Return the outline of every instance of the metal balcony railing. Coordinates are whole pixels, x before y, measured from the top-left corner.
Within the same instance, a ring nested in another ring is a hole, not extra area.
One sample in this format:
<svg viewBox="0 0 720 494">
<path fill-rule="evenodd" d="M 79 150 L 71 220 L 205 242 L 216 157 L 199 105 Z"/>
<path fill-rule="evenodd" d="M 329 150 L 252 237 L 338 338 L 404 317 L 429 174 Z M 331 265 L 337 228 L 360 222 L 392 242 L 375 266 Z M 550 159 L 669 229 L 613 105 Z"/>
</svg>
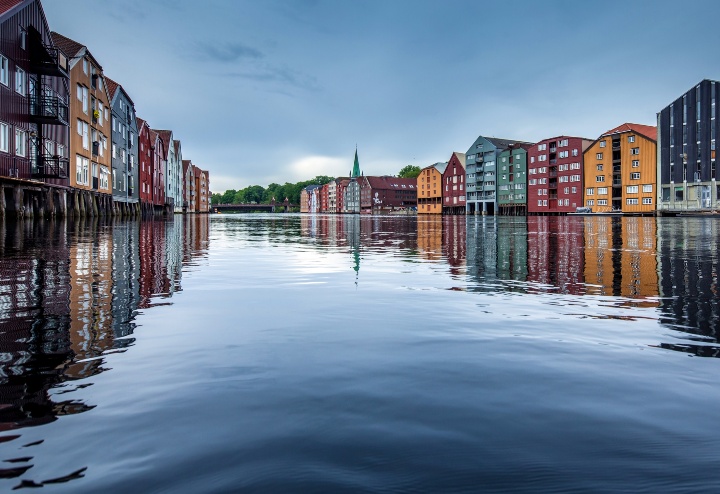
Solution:
<svg viewBox="0 0 720 494">
<path fill-rule="evenodd" d="M 29 99 L 29 112 L 32 120 L 36 123 L 46 124 L 69 125 L 69 109 L 68 105 L 64 100 L 57 96 L 44 95 L 46 96 L 31 96 Z"/>
<path fill-rule="evenodd" d="M 31 174 L 33 178 L 53 178 L 64 179 L 68 178 L 69 159 L 55 155 L 38 155 L 31 167 Z"/>
</svg>

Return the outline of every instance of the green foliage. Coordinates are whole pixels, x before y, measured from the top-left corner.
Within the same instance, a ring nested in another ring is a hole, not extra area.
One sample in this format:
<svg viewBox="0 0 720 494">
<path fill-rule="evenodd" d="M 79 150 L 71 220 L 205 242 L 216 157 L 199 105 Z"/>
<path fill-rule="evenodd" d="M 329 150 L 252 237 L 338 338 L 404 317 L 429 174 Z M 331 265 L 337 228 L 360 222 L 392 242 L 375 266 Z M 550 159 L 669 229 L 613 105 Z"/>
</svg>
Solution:
<svg viewBox="0 0 720 494">
<path fill-rule="evenodd" d="M 417 178 L 421 172 L 421 168 L 415 165 L 407 165 L 401 169 L 398 174 L 398 177 L 403 178 Z"/>
<path fill-rule="evenodd" d="M 230 189 L 221 194 L 213 194 L 213 204 L 226 204 L 271 203 L 274 198 L 277 203 L 283 203 L 286 197 L 291 204 L 299 204 L 301 190 L 309 185 L 323 185 L 334 179 L 334 177 L 324 176 L 316 176 L 315 178 L 293 184 L 286 182 L 283 186 L 273 182 L 265 188 L 256 184 L 239 190 Z M 215 201 L 215 196 L 218 196 L 218 202 Z"/>
</svg>

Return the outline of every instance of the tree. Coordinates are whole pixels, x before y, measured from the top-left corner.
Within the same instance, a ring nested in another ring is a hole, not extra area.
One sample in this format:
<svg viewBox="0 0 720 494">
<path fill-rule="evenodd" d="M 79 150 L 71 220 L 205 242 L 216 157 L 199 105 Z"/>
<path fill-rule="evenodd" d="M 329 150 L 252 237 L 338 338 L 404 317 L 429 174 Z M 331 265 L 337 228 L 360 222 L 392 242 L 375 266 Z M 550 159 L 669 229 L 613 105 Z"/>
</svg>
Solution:
<svg viewBox="0 0 720 494">
<path fill-rule="evenodd" d="M 213 193 L 211 196 L 211 204 L 216 205 L 221 204 L 222 196 L 220 193 Z"/>
<path fill-rule="evenodd" d="M 420 167 L 413 165 L 407 165 L 401 169 L 398 174 L 398 177 L 403 178 L 417 178 L 421 171 Z"/>
<path fill-rule="evenodd" d="M 221 196 L 220 203 L 223 204 L 229 204 L 233 203 L 234 198 L 237 191 L 233 189 L 229 189 L 224 192 Z"/>
</svg>

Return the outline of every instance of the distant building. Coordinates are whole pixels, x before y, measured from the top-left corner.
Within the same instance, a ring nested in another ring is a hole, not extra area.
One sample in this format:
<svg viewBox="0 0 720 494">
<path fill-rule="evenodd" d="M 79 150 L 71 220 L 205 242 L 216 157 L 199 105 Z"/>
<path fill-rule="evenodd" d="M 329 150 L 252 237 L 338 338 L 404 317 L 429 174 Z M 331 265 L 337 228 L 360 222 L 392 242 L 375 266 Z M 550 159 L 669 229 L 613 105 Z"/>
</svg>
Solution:
<svg viewBox="0 0 720 494">
<path fill-rule="evenodd" d="M 345 201 L 346 191 L 348 186 L 350 182 L 350 178 L 341 178 L 337 179 L 336 190 L 336 213 L 346 213 Z"/>
<path fill-rule="evenodd" d="M 175 196 L 177 199 L 175 202 L 174 213 L 180 213 L 183 211 L 183 204 L 185 199 L 184 194 L 184 175 L 182 161 L 183 163 L 181 141 L 179 140 L 173 140 L 173 145 L 174 153 L 178 168 L 178 177 L 176 187 Z"/>
<path fill-rule="evenodd" d="M 442 177 L 443 191 L 443 196 L 442 213 L 446 215 L 464 215 L 466 212 L 466 192 L 465 188 L 466 182 L 465 163 L 466 157 L 465 153 L 458 152 L 454 152 L 451 157 L 445 170 Z"/>
<path fill-rule="evenodd" d="M 523 216 L 527 214 L 527 176 L 528 172 L 527 159 L 527 151 L 531 145 L 523 144 L 512 144 L 498 155 L 497 188 L 497 197 L 499 214 L 511 216 Z"/>
<path fill-rule="evenodd" d="M 165 191 L 165 203 L 170 213 L 175 212 L 177 205 L 182 203 L 182 198 L 181 186 L 182 182 L 182 167 L 180 162 L 176 153 L 175 141 L 171 130 L 156 130 L 162 140 L 163 148 L 163 153 L 166 158 L 164 161 Z"/>
<path fill-rule="evenodd" d="M 325 184 L 320 187 L 319 192 L 319 212 L 326 213 L 329 209 L 329 184 Z"/>
<path fill-rule="evenodd" d="M 527 155 L 529 159 L 528 168 L 528 174 L 527 213 L 533 215 L 554 215 L 565 214 L 576 211 L 577 207 L 583 206 L 583 153 L 593 141 L 581 137 L 559 136 L 543 140 L 529 147 Z"/>
<path fill-rule="evenodd" d="M 466 152 L 466 185 L 467 189 L 466 200 L 466 206 L 467 214 L 497 214 L 497 168 L 496 164 L 499 153 L 513 144 L 531 144 L 520 141 L 479 136 Z"/>
<path fill-rule="evenodd" d="M 389 176 L 362 176 L 359 181 L 360 187 L 360 212 L 364 214 L 378 214 L 387 213 L 398 209 L 403 210 L 409 208 L 413 208 L 417 206 L 417 180 L 414 178 L 401 178 Z"/>
<path fill-rule="evenodd" d="M 139 182 L 139 156 L 137 121 L 134 104 L 122 86 L 110 78 L 106 78 L 106 82 L 111 109 L 112 133 L 112 150 L 111 154 L 112 174 L 112 194 L 115 201 L 123 203 L 138 203 L 140 199 L 139 192 L 136 186 Z"/>
<path fill-rule="evenodd" d="M 418 214 L 442 214 L 442 206 L 444 185 L 442 179 L 448 164 L 447 162 L 439 162 L 422 169 L 416 180 L 417 208 Z"/>
<path fill-rule="evenodd" d="M 194 166 L 191 160 L 182 160 L 183 172 L 183 213 L 191 213 L 196 211 L 196 201 L 195 178 Z"/>
<path fill-rule="evenodd" d="M 696 85 L 659 112 L 657 116 L 658 128 L 658 168 L 659 198 L 658 210 L 666 212 L 695 211 L 707 211 L 720 209 L 720 187 L 717 183 L 719 177 L 716 161 L 716 145 L 719 132 L 717 122 L 720 117 L 718 106 L 716 103 L 718 82 L 706 79 Z"/>
<path fill-rule="evenodd" d="M 160 134 L 154 130 L 150 129 L 150 149 L 152 186 L 152 203 L 155 211 L 161 212 L 165 206 L 165 179 L 166 157 L 164 151 L 164 145 Z"/>
<path fill-rule="evenodd" d="M 354 214 L 360 213 L 360 185 L 359 181 L 362 175 L 359 164 L 358 154 L 356 148 L 353 168 L 346 188 L 345 186 L 343 203 L 344 201 L 344 212 Z"/>
<path fill-rule="evenodd" d="M 650 213 L 656 210 L 656 176 L 657 170 L 656 127 L 630 123 L 626 123 L 601 135 L 584 153 L 584 206 L 591 208 L 593 212 L 603 212 L 616 211 L 626 213 Z"/>
<path fill-rule="evenodd" d="M 194 174 L 195 208 L 194 213 L 205 213 L 209 212 L 210 201 L 209 200 L 209 176 L 207 172 L 196 166 L 193 169 Z"/>
<path fill-rule="evenodd" d="M 153 175 L 150 130 L 149 126 L 146 121 L 136 116 L 138 139 L 138 177 L 139 197 L 143 213 L 147 214 L 151 212 L 153 208 L 152 175 Z"/>
</svg>

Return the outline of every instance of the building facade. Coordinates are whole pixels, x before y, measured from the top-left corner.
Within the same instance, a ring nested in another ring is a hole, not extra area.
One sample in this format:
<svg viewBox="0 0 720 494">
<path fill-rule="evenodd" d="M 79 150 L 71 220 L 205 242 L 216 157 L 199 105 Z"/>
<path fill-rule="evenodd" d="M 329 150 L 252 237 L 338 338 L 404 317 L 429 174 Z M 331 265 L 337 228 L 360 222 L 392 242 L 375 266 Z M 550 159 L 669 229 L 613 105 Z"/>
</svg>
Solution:
<svg viewBox="0 0 720 494">
<path fill-rule="evenodd" d="M 155 211 L 162 211 L 165 206 L 165 179 L 166 157 L 164 151 L 164 145 L 161 136 L 155 131 L 150 129 L 149 133 L 150 141 L 150 151 L 152 191 L 152 204 Z"/>
<path fill-rule="evenodd" d="M 584 171 L 584 195 L 583 204 L 594 212 L 619 212 L 635 214 L 650 213 L 656 210 L 656 195 L 657 153 L 656 144 L 657 128 L 651 126 L 626 123 L 601 135 L 584 153 L 583 161 Z"/>
<path fill-rule="evenodd" d="M 195 212 L 196 208 L 196 195 L 195 184 L 196 186 L 195 177 L 194 166 L 191 160 L 182 160 L 183 172 L 183 213 Z"/>
<path fill-rule="evenodd" d="M 135 204 L 139 202 L 140 198 L 137 186 L 139 178 L 138 163 L 138 132 L 134 104 L 121 85 L 109 78 L 105 78 L 107 86 L 111 109 L 112 133 L 111 157 L 112 173 L 112 188 L 113 200 L 120 203 L 130 203 Z"/>
<path fill-rule="evenodd" d="M 496 164 L 499 153 L 513 144 L 530 144 L 520 141 L 479 136 L 466 152 L 466 208 L 467 214 L 497 214 L 497 168 Z"/>
<path fill-rule="evenodd" d="M 559 136 L 543 140 L 529 147 L 527 154 L 528 158 L 527 213 L 533 215 L 561 215 L 576 211 L 577 207 L 583 206 L 583 153 L 593 141 L 584 138 L 565 136 Z"/>
<path fill-rule="evenodd" d="M 512 144 L 498 155 L 497 188 L 498 192 L 497 196 L 499 215 L 522 216 L 527 214 L 527 151 L 530 146 L 521 144 Z"/>
<path fill-rule="evenodd" d="M 360 170 L 358 153 L 356 148 L 353 167 L 348 183 L 344 190 L 344 198 L 343 196 L 344 207 L 343 212 L 354 214 L 359 214 L 361 209 L 360 190 L 360 180 L 362 177 L 362 173 Z"/>
<path fill-rule="evenodd" d="M 52 35 L 54 43 L 69 59 L 70 75 L 70 124 L 72 131 L 70 136 L 69 185 L 76 190 L 88 191 L 101 196 L 96 198 L 103 202 L 112 197 L 111 176 L 111 159 L 109 145 L 111 138 L 111 110 L 102 67 L 86 46 L 53 31 Z M 72 194 L 75 203 L 79 200 L 80 196 Z"/>
<path fill-rule="evenodd" d="M 442 177 L 443 189 L 443 196 L 442 213 L 446 215 L 465 215 L 466 199 L 465 180 L 466 176 L 465 171 L 465 153 L 458 152 L 454 152 L 449 160 Z"/>
<path fill-rule="evenodd" d="M 439 162 L 422 169 L 416 180 L 417 206 L 417 210 L 418 214 L 442 214 L 444 184 L 442 179 L 448 163 Z"/>
<path fill-rule="evenodd" d="M 686 211 L 710 211 L 720 209 L 720 188 L 717 184 L 719 177 L 716 162 L 716 145 L 718 137 L 717 121 L 720 116 L 716 102 L 719 81 L 703 80 L 659 112 L 657 116 L 658 132 L 657 144 L 658 148 L 658 183 L 657 206 L 659 211 L 668 213 Z"/>
<path fill-rule="evenodd" d="M 196 204 L 195 212 L 202 213 L 206 213 L 210 211 L 209 190 L 209 177 L 207 172 L 196 166 L 194 168 L 194 177 L 195 183 L 194 187 L 196 194 L 195 204 Z"/>
<path fill-rule="evenodd" d="M 50 195 L 49 200 L 53 202 L 52 212 L 65 212 L 66 194 L 62 187 L 69 185 L 69 96 L 68 92 L 69 64 L 66 55 L 55 46 L 39 0 L 0 1 L 0 182 L 3 178 L 36 180 L 60 187 L 47 189 Z M 23 191 L 14 184 L 12 200 L 4 194 L 0 199 L 0 210 L 24 214 L 32 211 L 31 202 L 37 204 L 44 202 L 46 207 L 51 206 L 45 201 L 36 201 L 31 197 L 38 193 L 30 190 Z"/>
<path fill-rule="evenodd" d="M 184 200 L 184 176 L 182 162 L 183 163 L 182 154 L 181 140 L 173 140 L 173 146 L 174 154 L 178 169 L 178 174 L 175 195 L 176 198 L 174 210 L 175 213 L 182 213 Z"/>
<path fill-rule="evenodd" d="M 360 212 L 364 214 L 379 214 L 391 212 L 395 210 L 403 210 L 417 207 L 417 180 L 414 178 L 401 178 L 390 176 L 374 177 L 362 176 L 359 181 L 360 189 Z"/>
<path fill-rule="evenodd" d="M 181 186 L 182 180 L 181 165 L 177 157 L 174 143 L 173 132 L 170 130 L 156 130 L 162 141 L 163 149 L 163 153 L 166 158 L 164 162 L 165 192 L 165 204 L 169 213 L 174 213 L 177 204 L 182 202 Z"/>
</svg>

